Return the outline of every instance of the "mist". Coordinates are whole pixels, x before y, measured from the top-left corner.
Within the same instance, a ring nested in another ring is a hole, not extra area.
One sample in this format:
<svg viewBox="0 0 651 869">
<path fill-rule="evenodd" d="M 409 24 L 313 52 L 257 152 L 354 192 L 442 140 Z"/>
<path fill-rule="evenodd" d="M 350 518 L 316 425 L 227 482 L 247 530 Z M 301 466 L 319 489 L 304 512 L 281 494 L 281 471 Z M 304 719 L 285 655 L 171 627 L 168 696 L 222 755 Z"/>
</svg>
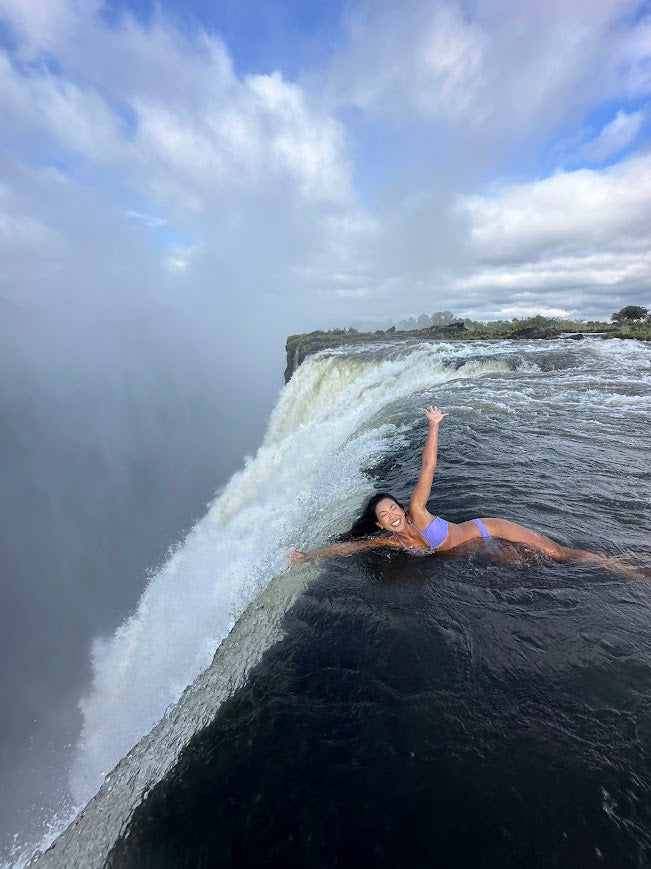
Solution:
<svg viewBox="0 0 651 869">
<path fill-rule="evenodd" d="M 22 170 L 9 161 L 15 208 L 51 216 L 52 233 L 23 239 L 33 256 L 31 263 L 7 238 L 0 297 L 0 507 L 3 518 L 0 542 L 3 571 L 3 597 L 0 651 L 5 662 L 0 686 L 8 700 L 3 709 L 0 774 L 11 799 L 1 801 L 0 830 L 4 841 L 15 831 L 34 830 L 68 799 L 68 770 L 82 722 L 77 702 L 91 688 L 91 645 L 97 636 L 110 636 L 135 607 L 151 575 L 204 512 L 215 493 L 259 446 L 269 412 L 283 383 L 286 322 L 292 322 L 285 305 L 266 292 L 274 283 L 256 278 L 249 259 L 227 262 L 218 254 L 196 254 L 189 272 L 168 267 L 157 240 L 118 210 L 107 208 L 102 192 L 64 188 L 57 173 Z"/>
<path fill-rule="evenodd" d="M 218 488 L 259 444 L 268 413 L 282 384 L 283 342 L 267 320 L 267 338 L 230 317 L 228 322 L 204 306 L 200 316 L 189 310 L 121 300 L 118 304 L 90 303 L 52 307 L 27 303 L 3 303 L 0 342 L 0 396 L 2 409 L 0 491 L 3 598 L 0 654 L 11 665 L 3 669 L 1 689 L 5 698 L 0 775 L 13 801 L 3 807 L 2 834 L 24 827 L 24 814 L 37 821 L 31 803 L 49 808 L 55 792 L 66 792 L 66 767 L 81 724 L 76 702 L 89 686 L 90 645 L 95 636 L 111 634 L 136 604 L 151 571 L 165 560 L 166 554 L 200 516 Z"/>
</svg>

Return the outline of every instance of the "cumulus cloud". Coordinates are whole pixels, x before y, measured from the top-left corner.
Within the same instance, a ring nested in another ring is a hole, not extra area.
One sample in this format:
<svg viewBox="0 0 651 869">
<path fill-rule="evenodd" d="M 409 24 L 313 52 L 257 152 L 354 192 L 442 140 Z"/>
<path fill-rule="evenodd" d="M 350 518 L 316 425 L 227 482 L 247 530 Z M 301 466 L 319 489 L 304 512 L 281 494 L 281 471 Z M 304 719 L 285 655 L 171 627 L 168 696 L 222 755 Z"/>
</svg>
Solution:
<svg viewBox="0 0 651 869">
<path fill-rule="evenodd" d="M 651 255 L 646 251 L 621 255 L 586 252 L 572 257 L 547 258 L 542 262 L 531 262 L 520 264 L 511 264 L 484 270 L 479 269 L 466 278 L 458 279 L 457 288 L 482 288 L 488 290 L 513 290 L 515 298 L 522 287 L 527 287 L 530 301 L 536 290 L 561 291 L 566 294 L 580 288 L 610 287 L 635 282 L 641 290 L 645 291 L 651 277 Z"/>
<path fill-rule="evenodd" d="M 203 210 L 212 193 L 230 190 L 232 194 L 262 187 L 277 179 L 308 199 L 335 202 L 347 196 L 347 171 L 341 146 L 342 134 L 336 121 L 311 112 L 299 87 L 284 81 L 279 74 L 248 76 L 235 86 L 229 85 L 229 100 L 216 99 L 213 95 L 199 103 L 194 99 L 190 107 L 171 105 L 167 99 L 138 96 L 133 102 L 137 129 L 132 139 L 139 170 L 147 173 L 150 191 L 165 201 L 183 201 L 190 210 Z"/>
<path fill-rule="evenodd" d="M 473 263 L 467 274 L 454 279 L 457 291 L 480 306 L 482 297 L 502 301 L 501 311 L 510 310 L 509 301 L 515 301 L 519 310 L 530 312 L 535 306 L 541 311 L 555 302 L 558 309 L 607 314 L 625 298 L 645 300 L 651 280 L 651 253 L 648 242 L 648 215 L 651 211 L 651 157 L 644 155 L 600 171 L 586 169 L 560 173 L 540 181 L 503 187 L 489 195 L 463 197 L 457 205 L 467 221 L 469 255 Z"/>
<path fill-rule="evenodd" d="M 556 174 L 548 178 L 530 183 L 507 186 L 490 196 L 466 196 L 458 204 L 469 220 L 471 244 L 476 255 L 485 261 L 536 259 L 561 251 L 583 250 L 587 247 L 604 247 L 616 249 L 646 249 L 648 245 L 648 216 L 651 211 L 651 156 L 645 154 L 600 171 L 584 169 Z"/>
</svg>

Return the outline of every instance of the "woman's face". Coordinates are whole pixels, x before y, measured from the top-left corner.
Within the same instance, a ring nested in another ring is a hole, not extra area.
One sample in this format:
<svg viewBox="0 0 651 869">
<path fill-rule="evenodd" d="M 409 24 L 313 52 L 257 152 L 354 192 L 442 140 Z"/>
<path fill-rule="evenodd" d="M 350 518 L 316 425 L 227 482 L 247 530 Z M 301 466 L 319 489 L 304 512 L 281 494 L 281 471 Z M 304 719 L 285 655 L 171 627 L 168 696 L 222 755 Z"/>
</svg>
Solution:
<svg viewBox="0 0 651 869">
<path fill-rule="evenodd" d="M 377 504 L 375 509 L 378 526 L 393 533 L 398 533 L 406 527 L 406 519 L 405 512 L 392 498 L 384 498 Z"/>
</svg>

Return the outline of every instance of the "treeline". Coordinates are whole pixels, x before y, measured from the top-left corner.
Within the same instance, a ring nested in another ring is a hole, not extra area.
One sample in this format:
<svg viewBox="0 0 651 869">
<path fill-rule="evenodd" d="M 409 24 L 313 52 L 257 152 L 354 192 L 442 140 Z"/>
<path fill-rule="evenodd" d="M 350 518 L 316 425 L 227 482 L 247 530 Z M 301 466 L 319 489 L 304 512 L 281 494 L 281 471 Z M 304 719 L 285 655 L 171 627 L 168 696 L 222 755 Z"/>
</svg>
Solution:
<svg viewBox="0 0 651 869">
<path fill-rule="evenodd" d="M 430 315 L 422 314 L 417 317 L 409 317 L 384 329 L 362 330 L 354 328 L 329 330 L 333 332 L 343 334 L 368 334 L 372 331 L 376 335 L 403 333 L 431 334 L 441 331 L 454 331 L 458 333 L 468 333 L 467 338 L 480 336 L 505 338 L 512 337 L 526 337 L 528 333 L 535 333 L 535 337 L 552 337 L 568 332 L 587 333 L 603 332 L 608 335 L 630 334 L 635 337 L 651 338 L 651 315 L 648 308 L 641 306 L 627 306 L 611 315 L 611 322 L 575 320 L 540 315 L 504 320 L 481 321 L 457 317 L 450 311 L 440 311 Z"/>
<path fill-rule="evenodd" d="M 406 322 L 410 328 L 403 329 L 393 325 L 385 329 L 377 329 L 373 331 L 360 331 L 356 328 L 323 330 L 289 336 L 286 343 L 287 360 L 285 383 L 308 355 L 319 350 L 344 344 L 368 342 L 391 339 L 443 340 L 538 339 L 552 339 L 564 336 L 581 340 L 584 334 L 599 334 L 608 339 L 626 338 L 651 341 L 651 320 L 648 309 L 640 306 L 628 306 L 610 316 L 612 322 L 569 320 L 538 315 L 526 318 L 483 322 L 465 318 L 445 317 L 446 321 L 433 323 L 431 317 L 428 325 L 419 328 L 417 319 L 411 318 Z M 411 319 L 415 322 L 417 328 L 411 328 Z M 445 316 L 451 312 L 437 312 Z"/>
</svg>

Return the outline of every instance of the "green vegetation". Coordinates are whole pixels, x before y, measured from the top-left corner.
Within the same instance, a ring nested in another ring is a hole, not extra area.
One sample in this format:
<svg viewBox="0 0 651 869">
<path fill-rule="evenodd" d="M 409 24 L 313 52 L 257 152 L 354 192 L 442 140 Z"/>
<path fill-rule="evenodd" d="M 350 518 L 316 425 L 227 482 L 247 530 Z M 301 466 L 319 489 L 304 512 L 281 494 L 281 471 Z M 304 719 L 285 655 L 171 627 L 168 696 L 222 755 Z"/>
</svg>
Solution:
<svg viewBox="0 0 651 869">
<path fill-rule="evenodd" d="M 345 344 L 362 343 L 377 341 L 414 339 L 427 340 L 554 339 L 565 335 L 579 340 L 586 334 L 599 334 L 606 339 L 631 339 L 651 341 L 651 319 L 646 308 L 639 306 L 628 306 L 612 315 L 612 323 L 596 321 L 583 322 L 546 317 L 539 315 L 522 319 L 504 320 L 484 322 L 467 319 L 456 319 L 438 324 L 432 319 L 435 324 L 422 328 L 402 330 L 392 326 L 388 329 L 371 332 L 360 332 L 354 329 L 337 329 L 290 336 L 287 340 L 287 367 L 285 373 L 285 382 L 307 356 L 320 350 Z"/>
<path fill-rule="evenodd" d="M 649 309 L 642 306 L 629 305 L 624 307 L 619 311 L 612 314 L 611 320 L 616 323 L 638 322 L 641 321 L 651 322 L 651 317 L 649 314 Z"/>
</svg>

